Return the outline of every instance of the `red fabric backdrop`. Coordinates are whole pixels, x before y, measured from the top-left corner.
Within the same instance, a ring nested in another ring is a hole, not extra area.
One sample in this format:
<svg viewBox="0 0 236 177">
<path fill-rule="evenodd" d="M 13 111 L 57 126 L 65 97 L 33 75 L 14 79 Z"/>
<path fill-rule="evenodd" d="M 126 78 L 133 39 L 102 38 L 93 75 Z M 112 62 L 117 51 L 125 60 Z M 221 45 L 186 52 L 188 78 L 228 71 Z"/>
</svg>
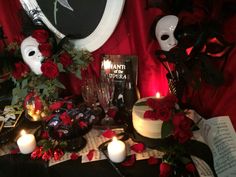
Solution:
<svg viewBox="0 0 236 177">
<path fill-rule="evenodd" d="M 158 91 L 163 95 L 168 94 L 168 88 L 167 81 L 165 77 L 166 72 L 162 66 L 156 61 L 154 54 L 155 50 L 159 49 L 157 41 L 151 38 L 150 33 L 151 25 L 156 17 L 163 13 L 157 8 L 146 8 L 146 0 L 126 0 L 125 8 L 117 28 L 107 42 L 99 49 L 92 53 L 95 59 L 89 68 L 99 74 L 101 54 L 128 54 L 137 55 L 139 58 L 139 71 L 138 86 L 142 97 L 154 95 Z M 227 84 L 217 89 L 210 88 L 209 86 L 204 85 L 200 91 L 188 94 L 192 100 L 192 104 L 199 113 L 206 117 L 210 117 L 218 115 L 228 115 L 230 116 L 235 128 L 236 128 L 236 109 L 234 109 L 236 102 L 236 76 L 235 72 L 236 64 L 236 48 L 231 53 L 228 59 L 224 72 L 225 72 Z M 12 0 L 8 1 L 0 0 L 0 25 L 2 25 L 9 42 L 22 40 L 20 17 L 18 13 L 21 8 L 18 0 Z M 236 42 L 236 16 L 225 22 L 224 34 L 227 40 L 232 42 Z M 70 76 L 70 80 L 68 83 L 68 87 L 72 93 L 79 94 L 80 90 L 80 81 Z"/>
</svg>

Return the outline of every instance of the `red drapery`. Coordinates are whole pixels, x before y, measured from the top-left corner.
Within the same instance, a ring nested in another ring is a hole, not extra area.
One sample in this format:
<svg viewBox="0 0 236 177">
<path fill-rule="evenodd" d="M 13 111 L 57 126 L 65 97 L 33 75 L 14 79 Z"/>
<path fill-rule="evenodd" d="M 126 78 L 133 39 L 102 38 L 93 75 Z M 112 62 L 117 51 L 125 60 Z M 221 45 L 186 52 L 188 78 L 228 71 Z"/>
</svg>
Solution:
<svg viewBox="0 0 236 177">
<path fill-rule="evenodd" d="M 0 26 L 2 26 L 6 37 L 8 42 L 11 42 L 15 41 L 20 42 L 23 38 L 21 31 L 21 23 L 20 10 L 22 9 L 20 4 L 19 1 L 20 0 L 12 0 L 8 1 L 0 0 Z"/>
<path fill-rule="evenodd" d="M 167 81 L 165 76 L 166 72 L 159 62 L 154 61 L 156 60 L 154 53 L 159 47 L 156 40 L 152 39 L 150 35 L 150 27 L 156 17 L 162 14 L 158 8 L 146 8 L 146 0 L 126 0 L 125 8 L 117 28 L 107 42 L 99 49 L 92 53 L 95 59 L 89 68 L 99 74 L 101 54 L 126 54 L 137 55 L 139 58 L 139 73 L 138 84 L 142 97 L 154 95 L 158 91 L 163 95 L 167 94 L 168 90 Z M 223 86 L 217 89 L 214 89 L 206 85 L 203 85 L 200 91 L 189 94 L 194 109 L 207 118 L 220 115 L 229 115 L 236 129 L 236 109 L 234 108 L 236 103 L 236 76 L 235 72 L 236 64 L 236 49 L 232 50 L 228 58 L 224 71 L 227 83 Z M 22 40 L 19 12 L 20 8 L 19 0 L 12 0 L 8 1 L 0 0 L 0 23 L 3 27 L 9 42 Z M 224 36 L 226 37 L 227 41 L 236 42 L 236 16 L 235 16 L 224 23 Z M 71 76 L 68 86 L 72 93 L 79 94 L 80 86 L 80 81 Z"/>
</svg>

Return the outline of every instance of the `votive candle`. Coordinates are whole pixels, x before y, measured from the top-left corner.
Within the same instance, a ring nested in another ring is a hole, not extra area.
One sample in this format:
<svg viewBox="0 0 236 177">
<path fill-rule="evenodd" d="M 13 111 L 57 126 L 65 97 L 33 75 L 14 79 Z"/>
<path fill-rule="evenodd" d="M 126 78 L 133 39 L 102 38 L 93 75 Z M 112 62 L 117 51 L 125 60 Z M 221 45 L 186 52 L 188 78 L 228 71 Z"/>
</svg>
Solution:
<svg viewBox="0 0 236 177">
<path fill-rule="evenodd" d="M 26 130 L 22 130 L 21 132 L 21 136 L 18 138 L 17 143 L 18 146 L 21 153 L 24 154 L 28 154 L 32 152 L 33 152 L 36 147 L 36 143 L 35 136 L 32 134 L 28 134 L 24 131 Z"/>
<path fill-rule="evenodd" d="M 126 156 L 126 150 L 125 143 L 120 140 L 119 140 L 115 137 L 113 137 L 112 141 L 109 143 L 107 148 L 108 152 L 108 156 L 111 161 L 116 163 L 120 163 L 120 162 L 124 161 L 124 160 Z"/>
</svg>

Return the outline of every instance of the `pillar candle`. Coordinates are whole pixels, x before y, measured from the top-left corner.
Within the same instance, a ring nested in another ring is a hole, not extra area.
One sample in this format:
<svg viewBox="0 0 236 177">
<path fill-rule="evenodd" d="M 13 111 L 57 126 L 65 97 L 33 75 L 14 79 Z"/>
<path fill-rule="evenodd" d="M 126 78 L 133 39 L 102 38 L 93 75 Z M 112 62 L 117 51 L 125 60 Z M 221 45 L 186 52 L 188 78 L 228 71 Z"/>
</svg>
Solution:
<svg viewBox="0 0 236 177">
<path fill-rule="evenodd" d="M 28 154 L 32 152 L 33 152 L 36 147 L 36 142 L 35 138 L 33 134 L 26 134 L 26 133 L 23 129 L 21 132 L 21 135 L 17 141 L 17 144 L 21 153 L 24 154 Z"/>
</svg>

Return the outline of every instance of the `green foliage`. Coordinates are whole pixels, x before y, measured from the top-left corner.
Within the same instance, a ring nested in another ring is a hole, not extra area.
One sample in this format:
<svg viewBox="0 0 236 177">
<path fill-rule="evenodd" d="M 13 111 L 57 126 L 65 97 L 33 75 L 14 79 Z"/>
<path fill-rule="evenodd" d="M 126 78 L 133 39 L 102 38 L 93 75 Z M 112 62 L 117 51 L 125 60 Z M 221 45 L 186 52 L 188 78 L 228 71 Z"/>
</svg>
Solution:
<svg viewBox="0 0 236 177">
<path fill-rule="evenodd" d="M 173 132 L 172 133 L 173 129 L 173 125 L 172 121 L 167 121 L 169 122 L 165 121 L 167 122 L 163 122 L 161 132 L 161 137 L 164 138 L 169 137 Z"/>
</svg>

